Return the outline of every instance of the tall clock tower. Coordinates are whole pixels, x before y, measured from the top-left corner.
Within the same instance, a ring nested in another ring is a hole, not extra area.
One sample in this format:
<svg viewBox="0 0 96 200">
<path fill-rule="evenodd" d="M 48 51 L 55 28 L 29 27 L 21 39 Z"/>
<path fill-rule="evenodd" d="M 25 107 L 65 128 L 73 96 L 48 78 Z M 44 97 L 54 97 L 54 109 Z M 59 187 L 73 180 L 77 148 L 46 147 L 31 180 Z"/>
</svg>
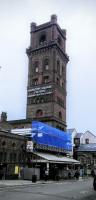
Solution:
<svg viewBox="0 0 96 200">
<path fill-rule="evenodd" d="M 34 120 L 38 120 L 49 124 L 62 130 L 66 130 L 66 66 L 68 62 L 68 57 L 66 53 L 66 31 L 65 29 L 61 29 L 57 22 L 57 17 L 56 15 L 52 15 L 50 21 L 46 23 L 40 25 L 36 25 L 36 23 L 32 22 L 31 24 L 31 28 L 30 35 L 31 33 L 30 45 L 26 52 L 27 52 L 28 57 L 29 61 L 28 72 L 28 76 L 27 97 L 27 103 L 26 118 Z"/>
</svg>

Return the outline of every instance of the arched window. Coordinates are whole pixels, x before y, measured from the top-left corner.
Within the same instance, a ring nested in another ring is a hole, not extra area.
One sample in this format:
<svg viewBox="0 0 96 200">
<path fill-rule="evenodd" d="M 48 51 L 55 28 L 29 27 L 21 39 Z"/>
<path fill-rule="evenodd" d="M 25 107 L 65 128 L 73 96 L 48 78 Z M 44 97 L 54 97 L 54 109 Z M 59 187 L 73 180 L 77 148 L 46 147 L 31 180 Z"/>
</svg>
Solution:
<svg viewBox="0 0 96 200">
<path fill-rule="evenodd" d="M 38 78 L 36 78 L 32 80 L 33 85 L 38 85 Z"/>
<path fill-rule="evenodd" d="M 34 63 L 34 72 L 38 73 L 39 71 L 39 63 L 40 62 L 36 61 Z"/>
<path fill-rule="evenodd" d="M 45 84 L 49 82 L 49 76 L 44 76 L 43 79 L 43 81 Z"/>
<path fill-rule="evenodd" d="M 62 119 L 62 113 L 63 112 L 59 111 L 59 118 Z"/>
<path fill-rule="evenodd" d="M 62 40 L 60 36 L 58 36 L 57 41 L 60 46 L 62 46 Z"/>
<path fill-rule="evenodd" d="M 39 42 L 40 45 L 44 44 L 46 40 L 46 34 L 42 34 L 40 37 Z"/>
<path fill-rule="evenodd" d="M 62 87 L 64 87 L 64 82 L 62 82 Z"/>
<path fill-rule="evenodd" d="M 43 65 L 43 69 L 47 71 L 48 69 L 49 71 L 49 60 L 47 59 L 45 59 Z"/>
<path fill-rule="evenodd" d="M 36 117 L 41 117 L 43 115 L 43 111 L 40 109 L 39 108 L 36 112 Z"/>
<path fill-rule="evenodd" d="M 89 144 L 89 138 L 86 138 L 85 140 L 85 144 Z"/>
<path fill-rule="evenodd" d="M 62 76 L 64 73 L 64 66 L 62 64 Z"/>
<path fill-rule="evenodd" d="M 57 76 L 57 80 L 56 81 L 58 86 L 59 84 L 59 78 Z"/>
<path fill-rule="evenodd" d="M 60 62 L 61 61 L 57 60 L 57 73 L 60 74 Z"/>
</svg>

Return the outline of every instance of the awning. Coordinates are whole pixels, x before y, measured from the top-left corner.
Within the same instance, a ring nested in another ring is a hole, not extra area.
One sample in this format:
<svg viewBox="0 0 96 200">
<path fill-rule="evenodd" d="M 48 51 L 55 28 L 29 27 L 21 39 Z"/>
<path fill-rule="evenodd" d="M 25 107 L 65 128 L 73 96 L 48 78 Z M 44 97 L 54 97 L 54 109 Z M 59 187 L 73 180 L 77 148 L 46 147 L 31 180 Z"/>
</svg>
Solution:
<svg viewBox="0 0 96 200">
<path fill-rule="evenodd" d="M 74 159 L 63 156 L 57 155 L 59 156 L 56 155 L 44 153 L 36 153 L 34 154 L 38 156 L 39 157 L 35 160 L 38 162 L 42 162 L 57 163 L 61 163 L 64 164 L 62 163 L 71 164 L 80 164 L 80 162 Z"/>
</svg>

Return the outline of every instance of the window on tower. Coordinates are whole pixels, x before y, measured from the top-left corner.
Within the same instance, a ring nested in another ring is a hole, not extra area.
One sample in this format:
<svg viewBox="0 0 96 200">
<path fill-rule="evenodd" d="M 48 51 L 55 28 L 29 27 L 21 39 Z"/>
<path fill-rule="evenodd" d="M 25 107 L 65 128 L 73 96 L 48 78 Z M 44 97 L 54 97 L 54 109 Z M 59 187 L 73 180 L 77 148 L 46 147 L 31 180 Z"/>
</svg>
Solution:
<svg viewBox="0 0 96 200">
<path fill-rule="evenodd" d="M 58 76 L 56 81 L 57 83 L 57 84 L 58 86 L 60 82 Z"/>
<path fill-rule="evenodd" d="M 60 74 L 60 62 L 61 61 L 57 60 L 57 73 Z"/>
<path fill-rule="evenodd" d="M 49 60 L 47 59 L 45 59 L 43 65 L 43 69 L 44 71 L 47 70 L 45 71 L 49 70 Z"/>
<path fill-rule="evenodd" d="M 62 46 L 62 40 L 60 36 L 58 36 L 57 41 L 60 46 Z"/>
<path fill-rule="evenodd" d="M 59 118 L 62 119 L 62 113 L 63 112 L 59 111 Z"/>
<path fill-rule="evenodd" d="M 39 108 L 36 112 L 36 117 L 41 117 L 43 115 L 43 111 L 40 109 Z"/>
<path fill-rule="evenodd" d="M 38 79 L 36 78 L 37 79 L 33 79 L 33 85 L 38 85 Z"/>
<path fill-rule="evenodd" d="M 62 82 L 62 87 L 64 87 L 64 82 Z"/>
<path fill-rule="evenodd" d="M 57 96 L 57 102 L 60 106 L 64 108 L 64 100 Z"/>
<path fill-rule="evenodd" d="M 64 66 L 62 64 L 62 75 L 64 75 Z"/>
<path fill-rule="evenodd" d="M 39 62 L 37 61 L 35 61 L 34 66 L 34 72 L 37 72 L 35 73 L 39 72 Z"/>
<path fill-rule="evenodd" d="M 45 43 L 46 41 L 46 34 L 45 33 L 41 35 L 39 41 L 40 46 L 41 45 Z"/>
<path fill-rule="evenodd" d="M 38 72 L 39 70 L 37 66 L 35 69 L 35 72 Z"/>
<path fill-rule="evenodd" d="M 49 81 L 49 76 L 44 76 L 43 79 L 43 83 L 48 83 Z"/>
</svg>

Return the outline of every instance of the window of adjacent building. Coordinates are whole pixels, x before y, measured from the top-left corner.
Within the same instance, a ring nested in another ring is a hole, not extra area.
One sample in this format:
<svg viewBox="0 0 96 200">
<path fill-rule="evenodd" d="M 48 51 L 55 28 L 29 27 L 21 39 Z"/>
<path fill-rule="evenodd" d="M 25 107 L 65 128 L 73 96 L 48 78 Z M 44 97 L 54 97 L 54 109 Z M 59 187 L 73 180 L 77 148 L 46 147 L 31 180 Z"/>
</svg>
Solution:
<svg viewBox="0 0 96 200">
<path fill-rule="evenodd" d="M 16 162 L 17 158 L 17 154 L 15 153 L 13 153 L 13 161 Z"/>
<path fill-rule="evenodd" d="M 36 117 L 41 117 L 43 115 L 43 111 L 40 109 L 39 108 L 36 112 Z"/>
<path fill-rule="evenodd" d="M 23 154 L 19 153 L 18 158 L 19 161 L 23 160 L 22 159 L 22 155 Z"/>
<path fill-rule="evenodd" d="M 3 147 L 7 144 L 6 143 L 5 141 L 2 141 L 2 145 Z"/>
<path fill-rule="evenodd" d="M 85 140 L 85 144 L 89 144 L 89 138 L 86 138 Z"/>
<path fill-rule="evenodd" d="M 80 161 L 83 165 L 84 163 L 84 158 L 80 158 Z"/>
<path fill-rule="evenodd" d="M 10 153 L 10 162 L 12 162 L 12 153 Z"/>
<path fill-rule="evenodd" d="M 16 146 L 15 142 L 13 142 L 12 145 L 13 148 L 17 147 Z"/>
<path fill-rule="evenodd" d="M 4 152 L 4 160 L 3 158 L 4 162 L 7 160 L 7 154 L 8 153 Z"/>
<path fill-rule="evenodd" d="M 96 159 L 94 159 L 94 164 L 96 164 Z"/>
<path fill-rule="evenodd" d="M 46 40 L 46 34 L 42 34 L 40 37 L 39 42 L 40 45 L 44 44 Z"/>
<path fill-rule="evenodd" d="M 87 159 L 87 164 L 91 164 L 91 160 L 89 156 Z"/>
</svg>

